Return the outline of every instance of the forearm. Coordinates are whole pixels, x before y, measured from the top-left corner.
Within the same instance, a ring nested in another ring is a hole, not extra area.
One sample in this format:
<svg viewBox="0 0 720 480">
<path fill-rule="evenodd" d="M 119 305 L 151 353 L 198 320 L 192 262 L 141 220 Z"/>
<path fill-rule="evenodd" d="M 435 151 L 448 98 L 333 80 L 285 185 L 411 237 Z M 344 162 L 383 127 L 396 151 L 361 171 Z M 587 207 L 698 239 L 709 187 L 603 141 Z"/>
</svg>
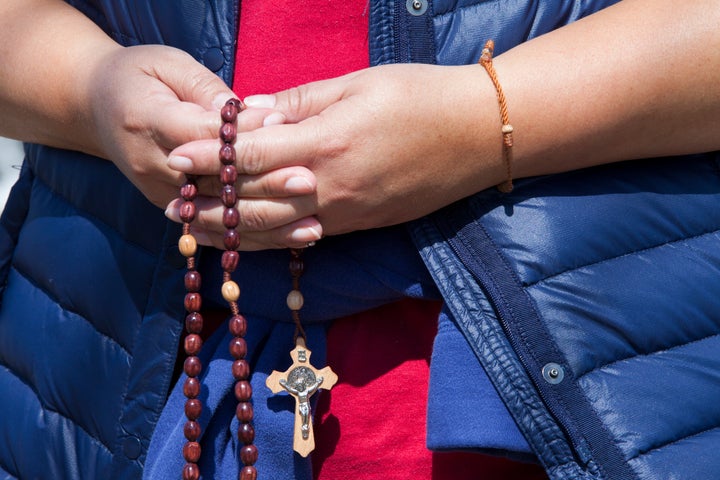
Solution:
<svg viewBox="0 0 720 480">
<path fill-rule="evenodd" d="M 520 176 L 550 173 L 627 159 L 700 152 L 720 149 L 720 32 L 720 9 L 715 1 L 676 2 L 669 0 L 626 0 L 616 5 L 569 26 L 524 44 L 498 57 L 495 64 L 508 100 L 511 120 L 515 130 L 515 173 Z"/>
<path fill-rule="evenodd" d="M 3 0 L 0 4 L 0 73 L 0 135 L 35 142 L 94 153 L 101 153 L 93 134 L 88 92 L 97 62 L 104 55 L 121 47 L 78 11 L 61 1 L 53 0 Z"/>
</svg>

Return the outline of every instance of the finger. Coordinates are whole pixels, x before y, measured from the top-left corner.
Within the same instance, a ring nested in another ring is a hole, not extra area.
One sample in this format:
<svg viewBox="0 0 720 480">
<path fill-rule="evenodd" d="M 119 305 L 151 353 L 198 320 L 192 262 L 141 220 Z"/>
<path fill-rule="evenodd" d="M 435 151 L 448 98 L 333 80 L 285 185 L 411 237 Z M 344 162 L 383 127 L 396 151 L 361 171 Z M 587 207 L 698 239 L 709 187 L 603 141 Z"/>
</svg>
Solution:
<svg viewBox="0 0 720 480">
<path fill-rule="evenodd" d="M 248 107 L 273 109 L 283 113 L 289 122 L 296 123 L 318 114 L 331 105 L 342 99 L 346 94 L 348 82 L 358 75 L 357 71 L 341 77 L 313 82 L 269 95 L 253 95 L 245 98 L 244 102 Z"/>
<path fill-rule="evenodd" d="M 240 244 L 237 250 L 248 251 L 288 248 L 303 248 L 312 244 L 317 240 L 304 240 L 315 237 L 300 235 L 297 233 L 305 231 L 310 227 L 316 230 L 321 230 L 319 222 L 311 216 L 272 230 L 260 232 L 248 232 L 240 234 Z M 200 245 L 211 246 L 223 250 L 225 249 L 223 235 L 216 232 L 209 231 L 193 226 L 191 232 Z"/>
<path fill-rule="evenodd" d="M 265 199 L 243 199 L 239 200 L 236 207 L 239 214 L 238 224 L 236 228 L 237 232 L 259 232 L 271 230 L 290 224 L 303 218 L 313 216 L 317 210 L 314 196 L 286 199 L 271 200 Z M 223 222 L 223 215 L 226 210 L 221 201 L 215 197 L 197 197 L 195 201 L 196 213 L 193 225 L 208 231 L 223 233 L 226 229 Z M 183 200 L 175 199 L 166 208 L 166 216 L 173 221 L 180 223 L 180 207 Z M 322 230 L 311 230 L 296 233 L 302 241 L 316 241 L 322 236 Z"/>
<path fill-rule="evenodd" d="M 258 175 L 241 175 L 235 183 L 236 195 L 240 198 L 282 198 L 311 195 L 315 193 L 317 188 L 316 176 L 309 170 L 303 167 L 289 167 Z M 199 194 L 209 196 L 219 196 L 223 186 L 218 175 L 200 176 L 197 182 Z"/>
</svg>

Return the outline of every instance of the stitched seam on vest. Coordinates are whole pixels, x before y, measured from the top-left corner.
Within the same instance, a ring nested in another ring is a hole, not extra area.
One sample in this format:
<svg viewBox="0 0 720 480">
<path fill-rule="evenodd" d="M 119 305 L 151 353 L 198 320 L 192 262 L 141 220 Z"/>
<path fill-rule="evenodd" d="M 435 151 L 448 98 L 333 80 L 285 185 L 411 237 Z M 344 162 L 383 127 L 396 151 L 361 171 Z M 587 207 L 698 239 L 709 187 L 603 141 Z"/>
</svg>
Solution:
<svg viewBox="0 0 720 480">
<path fill-rule="evenodd" d="M 629 459 L 629 461 L 640 458 L 673 445 L 681 443 L 692 438 L 701 436 L 705 434 L 714 430 L 720 430 L 720 425 L 714 425 L 710 427 L 698 432 L 687 435 L 667 443 L 650 449 L 644 452 L 641 452 L 637 455 Z"/>
<path fill-rule="evenodd" d="M 121 344 L 115 339 L 100 331 L 88 318 L 76 311 L 63 304 L 63 303 L 50 292 L 35 282 L 33 278 L 29 276 L 28 272 L 24 271 L 17 265 L 13 262 L 11 269 L 13 270 L 25 279 L 29 283 L 41 291 L 53 302 L 65 311 L 75 315 L 83 320 L 92 327 L 95 332 L 101 337 L 108 340 L 119 347 L 124 354 L 131 359 L 132 355 L 126 347 Z"/>
<path fill-rule="evenodd" d="M 129 246 L 136 248 L 143 254 L 153 258 L 157 257 L 157 253 L 154 253 L 136 242 L 133 241 L 123 234 L 111 224 L 84 208 L 78 204 L 73 202 L 50 184 L 47 180 L 43 178 L 41 174 L 33 170 L 35 177 L 35 181 L 39 182 L 40 186 L 48 191 L 55 197 L 63 202 L 87 218 L 97 222 L 113 232 Z"/>
<path fill-rule="evenodd" d="M 544 283 L 557 277 L 577 271 L 605 263 L 607 263 L 637 254 L 654 250 L 662 247 L 687 241 L 691 241 L 700 238 L 717 234 L 720 230 L 719 228 L 711 231 L 701 233 L 696 235 L 670 240 L 659 244 L 628 252 L 615 256 L 606 258 L 590 263 L 568 269 L 551 275 L 535 282 L 524 284 L 527 289 Z"/>
<path fill-rule="evenodd" d="M 577 377 L 578 381 L 589 374 L 607 368 L 607 367 L 631 361 L 634 359 L 641 357 L 648 357 L 662 353 L 670 352 L 675 349 L 682 348 L 688 346 L 713 338 L 719 338 L 720 334 L 713 334 L 704 337 L 658 350 L 616 360 L 607 364 L 600 366 L 588 371 Z"/>
<path fill-rule="evenodd" d="M 112 456 L 112 451 L 109 446 L 104 443 L 101 439 L 91 434 L 79 423 L 75 420 L 59 411 L 51 408 L 43 401 L 43 398 L 31 382 L 21 376 L 7 365 L 0 360 L 0 365 L 6 368 L 8 372 L 29 388 L 33 392 L 39 403 L 41 408 L 48 413 L 55 414 L 67 420 L 86 435 L 94 443 L 106 450 L 109 455 Z"/>
</svg>

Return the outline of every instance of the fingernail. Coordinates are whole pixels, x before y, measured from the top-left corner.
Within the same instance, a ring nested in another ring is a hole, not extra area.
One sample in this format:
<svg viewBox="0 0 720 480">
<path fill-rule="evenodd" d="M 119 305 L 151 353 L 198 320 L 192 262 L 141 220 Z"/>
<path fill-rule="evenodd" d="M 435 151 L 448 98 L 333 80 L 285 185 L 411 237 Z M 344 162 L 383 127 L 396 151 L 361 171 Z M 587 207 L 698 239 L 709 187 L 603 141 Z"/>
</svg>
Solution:
<svg viewBox="0 0 720 480">
<path fill-rule="evenodd" d="M 274 95 L 261 94 L 259 95 L 252 95 L 245 98 L 244 101 L 245 104 L 250 107 L 261 108 L 273 108 L 276 103 L 276 99 Z"/>
<path fill-rule="evenodd" d="M 165 216 L 172 221 L 180 223 L 180 220 L 179 209 L 175 204 L 173 201 L 166 209 L 165 212 Z"/>
<path fill-rule="evenodd" d="M 193 165 L 192 160 L 186 157 L 181 156 L 177 156 L 171 155 L 173 156 L 169 156 L 167 163 L 168 167 L 174 170 L 183 171 L 188 171 L 192 169 Z"/>
<path fill-rule="evenodd" d="M 291 233 L 290 238 L 292 242 L 302 243 L 306 243 L 316 241 L 321 239 L 321 234 L 313 227 L 303 227 L 295 230 Z"/>
<path fill-rule="evenodd" d="M 267 116 L 263 121 L 263 126 L 276 125 L 283 124 L 285 121 L 285 115 L 278 112 L 274 112 Z"/>
<path fill-rule="evenodd" d="M 287 194 L 307 194 L 312 193 L 315 189 L 314 185 L 306 178 L 298 176 L 296 177 L 292 177 L 287 180 L 284 186 Z"/>
<path fill-rule="evenodd" d="M 232 97 L 226 93 L 219 93 L 214 99 L 212 103 L 214 107 L 218 110 L 221 110 L 225 103 Z"/>
</svg>

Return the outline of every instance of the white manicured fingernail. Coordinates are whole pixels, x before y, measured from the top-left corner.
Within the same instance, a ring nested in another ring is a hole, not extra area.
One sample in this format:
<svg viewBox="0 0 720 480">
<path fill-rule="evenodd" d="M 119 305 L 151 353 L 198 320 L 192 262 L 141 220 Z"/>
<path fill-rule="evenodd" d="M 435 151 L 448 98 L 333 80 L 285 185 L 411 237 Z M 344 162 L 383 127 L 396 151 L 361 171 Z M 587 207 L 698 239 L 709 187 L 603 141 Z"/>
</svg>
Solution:
<svg viewBox="0 0 720 480">
<path fill-rule="evenodd" d="M 292 232 L 290 237 L 292 242 L 295 242 L 303 244 L 319 240 L 321 238 L 321 234 L 313 227 L 305 227 L 303 228 L 299 228 Z"/>
<path fill-rule="evenodd" d="M 274 95 L 261 94 L 259 95 L 252 95 L 245 98 L 244 101 L 245 104 L 250 107 L 261 108 L 273 108 L 276 103 L 276 99 Z"/>
<path fill-rule="evenodd" d="M 174 170 L 183 171 L 187 171 L 192 169 L 193 163 L 191 159 L 186 157 L 180 156 L 173 156 L 175 155 L 169 157 L 167 163 L 168 167 Z"/>
<path fill-rule="evenodd" d="M 278 112 L 274 112 L 267 116 L 263 121 L 263 126 L 276 125 L 283 124 L 285 121 L 285 115 Z"/>
<path fill-rule="evenodd" d="M 292 177 L 287 180 L 284 186 L 287 194 L 305 194 L 312 193 L 315 189 L 313 185 L 306 177 Z"/>
</svg>

